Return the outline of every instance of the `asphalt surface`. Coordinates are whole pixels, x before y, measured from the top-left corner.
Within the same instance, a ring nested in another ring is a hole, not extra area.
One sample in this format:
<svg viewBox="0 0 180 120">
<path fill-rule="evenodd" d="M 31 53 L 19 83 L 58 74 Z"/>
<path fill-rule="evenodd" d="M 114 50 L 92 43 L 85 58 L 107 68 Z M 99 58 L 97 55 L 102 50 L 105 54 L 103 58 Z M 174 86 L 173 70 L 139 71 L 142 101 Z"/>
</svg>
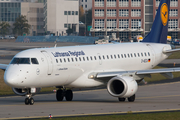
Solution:
<svg viewBox="0 0 180 120">
<path fill-rule="evenodd" d="M 107 90 L 103 89 L 83 91 L 78 91 L 74 92 L 74 96 L 73 101 L 68 102 L 64 100 L 64 101 L 60 102 L 56 101 L 55 93 L 49 94 L 42 94 L 34 96 L 35 104 L 33 105 L 25 105 L 24 102 L 25 97 L 13 96 L 4 97 L 0 97 L 0 119 L 7 119 L 9 118 L 14 119 L 37 118 L 44 117 L 48 117 L 50 114 L 55 117 L 73 116 L 94 115 L 117 114 L 125 113 L 132 112 L 130 113 L 141 112 L 150 112 L 165 111 L 180 110 L 180 82 L 175 82 L 171 83 L 159 84 L 140 86 L 137 93 L 135 102 L 128 102 L 127 100 L 124 102 L 118 102 L 117 98 L 115 98 L 108 94 Z"/>
</svg>

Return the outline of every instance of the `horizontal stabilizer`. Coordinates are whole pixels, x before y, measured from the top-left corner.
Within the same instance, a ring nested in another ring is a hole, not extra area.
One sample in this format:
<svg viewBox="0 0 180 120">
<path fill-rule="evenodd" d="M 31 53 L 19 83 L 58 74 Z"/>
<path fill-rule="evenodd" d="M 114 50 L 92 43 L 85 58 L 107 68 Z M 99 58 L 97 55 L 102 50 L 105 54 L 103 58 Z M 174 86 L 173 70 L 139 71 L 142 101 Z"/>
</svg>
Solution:
<svg viewBox="0 0 180 120">
<path fill-rule="evenodd" d="M 180 49 L 170 49 L 172 50 L 166 50 L 162 52 L 164 53 L 171 53 L 180 51 Z"/>
</svg>

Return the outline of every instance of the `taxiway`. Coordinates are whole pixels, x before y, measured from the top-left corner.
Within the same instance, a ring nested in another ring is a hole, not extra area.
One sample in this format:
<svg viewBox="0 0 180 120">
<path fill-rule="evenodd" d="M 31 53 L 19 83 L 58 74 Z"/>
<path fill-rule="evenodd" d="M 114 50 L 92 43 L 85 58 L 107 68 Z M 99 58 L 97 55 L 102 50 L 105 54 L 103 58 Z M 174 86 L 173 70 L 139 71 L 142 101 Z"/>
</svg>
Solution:
<svg viewBox="0 0 180 120">
<path fill-rule="evenodd" d="M 33 105 L 25 105 L 24 102 L 25 97 L 11 96 L 4 97 L 0 97 L 0 119 L 18 119 L 33 118 L 46 117 L 50 114 L 55 117 L 71 116 L 92 115 L 115 114 L 125 113 L 132 112 L 144 112 L 163 111 L 180 110 L 180 82 L 175 82 L 171 83 L 159 84 L 140 86 L 137 93 L 135 102 L 120 102 L 115 98 L 109 95 L 106 89 L 102 89 L 86 91 L 75 91 L 73 101 L 69 102 L 65 101 L 60 102 L 56 101 L 55 93 L 47 94 L 41 94 L 34 96 L 35 104 Z"/>
</svg>

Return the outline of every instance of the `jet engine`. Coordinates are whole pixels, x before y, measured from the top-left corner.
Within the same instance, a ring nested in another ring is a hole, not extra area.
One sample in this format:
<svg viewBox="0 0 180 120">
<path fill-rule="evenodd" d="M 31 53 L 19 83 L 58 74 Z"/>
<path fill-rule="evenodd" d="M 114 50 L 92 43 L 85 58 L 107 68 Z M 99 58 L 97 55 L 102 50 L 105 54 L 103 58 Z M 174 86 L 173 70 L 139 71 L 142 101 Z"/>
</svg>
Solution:
<svg viewBox="0 0 180 120">
<path fill-rule="evenodd" d="M 27 95 L 29 90 L 30 89 L 22 89 L 16 88 L 12 88 L 13 92 L 18 95 L 23 96 Z M 31 94 L 34 94 L 40 92 L 41 88 L 35 88 L 35 92 Z M 31 92 L 31 89 L 30 90 Z"/>
<path fill-rule="evenodd" d="M 137 91 L 138 87 L 137 82 L 131 77 L 125 76 L 121 76 L 123 77 L 114 77 L 108 81 L 107 85 L 107 89 L 110 95 L 115 96 L 113 97 L 125 98 L 133 96 Z"/>
</svg>

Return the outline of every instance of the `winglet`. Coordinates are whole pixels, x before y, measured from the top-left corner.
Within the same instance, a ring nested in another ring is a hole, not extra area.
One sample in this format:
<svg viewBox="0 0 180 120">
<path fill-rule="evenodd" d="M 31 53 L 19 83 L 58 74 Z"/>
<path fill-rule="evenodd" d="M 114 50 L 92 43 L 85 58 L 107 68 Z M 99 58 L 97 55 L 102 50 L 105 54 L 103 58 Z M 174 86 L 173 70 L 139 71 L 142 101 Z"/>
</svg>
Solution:
<svg viewBox="0 0 180 120">
<path fill-rule="evenodd" d="M 165 43 L 166 45 L 167 41 L 168 28 L 169 14 L 170 4 L 170 0 L 161 0 L 154 22 L 152 28 L 150 32 L 144 39 L 142 42 L 160 43 Z"/>
</svg>

